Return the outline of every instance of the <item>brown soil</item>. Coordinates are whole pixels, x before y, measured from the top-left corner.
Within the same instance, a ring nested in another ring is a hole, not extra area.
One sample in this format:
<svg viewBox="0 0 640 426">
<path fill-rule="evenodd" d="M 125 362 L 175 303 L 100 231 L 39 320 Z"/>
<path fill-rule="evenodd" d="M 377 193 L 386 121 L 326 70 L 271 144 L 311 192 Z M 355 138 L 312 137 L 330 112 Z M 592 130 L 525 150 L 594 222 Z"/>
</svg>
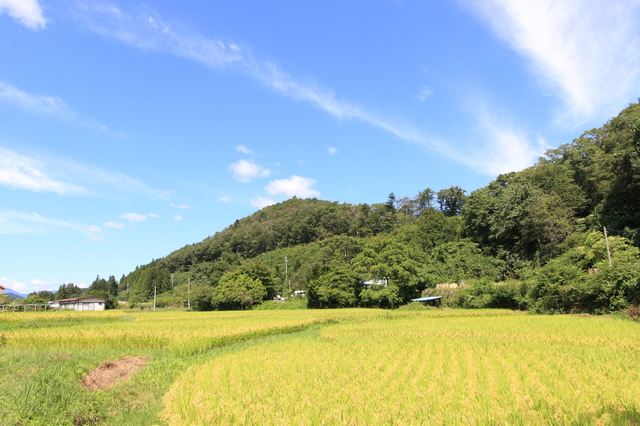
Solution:
<svg viewBox="0 0 640 426">
<path fill-rule="evenodd" d="M 82 381 L 82 385 L 92 390 L 100 390 L 109 388 L 129 379 L 141 368 L 149 363 L 145 361 L 145 356 L 137 357 L 125 357 L 119 360 L 113 361 L 108 361 L 101 364 L 95 369 L 89 372 Z"/>
</svg>

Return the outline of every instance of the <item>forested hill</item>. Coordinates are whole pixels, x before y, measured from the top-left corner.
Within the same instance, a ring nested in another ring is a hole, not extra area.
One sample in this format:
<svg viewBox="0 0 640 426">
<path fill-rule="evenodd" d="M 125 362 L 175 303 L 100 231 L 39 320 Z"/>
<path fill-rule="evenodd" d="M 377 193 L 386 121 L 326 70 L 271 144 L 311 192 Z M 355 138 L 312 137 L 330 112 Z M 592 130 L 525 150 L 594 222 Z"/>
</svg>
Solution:
<svg viewBox="0 0 640 426">
<path fill-rule="evenodd" d="M 183 299 L 187 279 L 202 296 L 201 308 L 245 307 L 290 289 L 308 289 L 310 306 L 396 306 L 440 282 L 468 282 L 468 289 L 456 295 L 458 305 L 499 305 L 497 293 L 507 292 L 502 306 L 548 310 L 610 310 L 640 300 L 640 275 L 637 271 L 640 219 L 640 106 L 634 103 L 600 128 L 589 130 L 571 142 L 548 151 L 532 168 L 499 176 L 492 183 L 469 194 L 461 188 L 452 187 L 435 192 L 430 187 L 411 197 L 397 197 L 393 194 L 378 204 L 351 205 L 313 199 L 292 199 L 262 209 L 197 244 L 189 245 L 121 277 L 118 296 L 138 303 L 148 299 L 156 286 L 170 304 Z M 588 271 L 603 267 L 605 258 L 603 226 L 610 230 L 614 267 L 624 284 L 607 282 L 609 272 L 588 276 Z M 362 279 L 388 277 L 389 286 L 361 287 Z M 224 304 L 222 293 L 229 295 L 240 288 L 243 302 Z M 617 296 L 597 294 L 605 286 L 616 287 Z M 574 289 L 588 285 L 591 299 Z M 548 295 L 554 303 L 540 305 Z M 579 296 L 569 296 L 572 287 Z"/>
</svg>

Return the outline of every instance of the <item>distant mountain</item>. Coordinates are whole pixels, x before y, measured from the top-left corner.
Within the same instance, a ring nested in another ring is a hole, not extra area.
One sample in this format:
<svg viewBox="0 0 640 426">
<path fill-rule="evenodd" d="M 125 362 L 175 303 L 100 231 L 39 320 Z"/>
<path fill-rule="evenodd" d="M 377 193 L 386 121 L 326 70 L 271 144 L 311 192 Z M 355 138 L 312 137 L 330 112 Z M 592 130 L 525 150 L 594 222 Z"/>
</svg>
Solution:
<svg viewBox="0 0 640 426">
<path fill-rule="evenodd" d="M 15 300 L 16 299 L 23 299 L 27 297 L 29 295 L 25 294 L 19 293 L 13 290 L 6 288 L 8 289 L 3 290 L 2 294 L 4 294 L 10 297 Z"/>
</svg>

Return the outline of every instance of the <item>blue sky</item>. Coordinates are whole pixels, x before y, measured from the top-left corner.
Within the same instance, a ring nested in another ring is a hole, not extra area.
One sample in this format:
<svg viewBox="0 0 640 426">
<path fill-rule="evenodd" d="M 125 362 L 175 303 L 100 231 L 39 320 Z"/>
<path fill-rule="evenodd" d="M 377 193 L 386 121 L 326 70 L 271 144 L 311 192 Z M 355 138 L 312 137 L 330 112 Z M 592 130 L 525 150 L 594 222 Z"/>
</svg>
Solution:
<svg viewBox="0 0 640 426">
<path fill-rule="evenodd" d="M 67 282 L 86 287 L 96 277 L 119 276 L 187 244 L 195 243 L 269 204 L 297 196 L 352 203 L 383 203 L 390 193 L 411 197 L 427 187 L 437 190 L 456 184 L 470 192 L 489 183 L 497 174 L 530 167 L 545 149 L 569 142 L 584 131 L 601 125 L 640 96 L 640 1 L 539 0 L 532 2 L 513 0 L 416 1 L 410 0 L 330 1 L 112 1 L 0 0 L 0 284 L 21 292 L 55 288 Z"/>
</svg>

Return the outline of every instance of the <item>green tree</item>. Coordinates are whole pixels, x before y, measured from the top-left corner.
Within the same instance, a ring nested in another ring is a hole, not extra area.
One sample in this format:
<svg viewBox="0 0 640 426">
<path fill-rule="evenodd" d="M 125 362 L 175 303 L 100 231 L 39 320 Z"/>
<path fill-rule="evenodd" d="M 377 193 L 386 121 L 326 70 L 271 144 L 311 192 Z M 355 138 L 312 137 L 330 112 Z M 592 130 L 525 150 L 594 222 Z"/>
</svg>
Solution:
<svg viewBox="0 0 640 426">
<path fill-rule="evenodd" d="M 118 294 L 118 283 L 115 277 L 116 276 L 110 275 L 107 282 L 107 291 L 109 295 L 114 295 L 114 296 Z"/>
<path fill-rule="evenodd" d="M 55 300 L 59 300 L 64 299 L 78 297 L 82 296 L 82 289 L 72 283 L 62 284 L 56 292 L 55 295 Z"/>
<path fill-rule="evenodd" d="M 343 308 L 356 306 L 357 302 L 357 294 L 359 290 L 360 280 L 356 273 L 347 266 L 343 265 L 338 267 L 331 269 L 319 277 L 309 282 L 307 292 L 307 302 L 309 308 Z"/>
<path fill-rule="evenodd" d="M 433 201 L 436 195 L 434 191 L 430 188 L 426 188 L 425 190 L 421 191 L 414 197 L 414 201 L 416 208 L 418 214 L 422 214 L 427 211 L 433 207 Z"/>
<path fill-rule="evenodd" d="M 460 215 L 467 196 L 465 195 L 466 191 L 457 186 L 451 186 L 450 188 L 441 190 L 437 194 L 437 200 L 440 206 L 440 210 L 444 212 L 445 216 L 456 216 Z"/>
<path fill-rule="evenodd" d="M 267 291 L 259 279 L 253 279 L 245 274 L 235 272 L 224 274 L 218 285 L 212 289 L 211 304 L 214 309 L 221 310 L 225 310 L 246 309 L 252 305 L 261 303 L 267 295 Z"/>
<path fill-rule="evenodd" d="M 367 243 L 362 251 L 353 260 L 354 269 L 362 278 L 371 279 L 378 279 L 387 278 L 389 284 L 397 287 L 400 298 L 406 302 L 411 298 L 419 296 L 420 292 L 424 289 L 428 281 L 422 266 L 424 259 L 422 254 L 418 251 L 394 241 L 390 238 L 373 240 Z"/>
</svg>

